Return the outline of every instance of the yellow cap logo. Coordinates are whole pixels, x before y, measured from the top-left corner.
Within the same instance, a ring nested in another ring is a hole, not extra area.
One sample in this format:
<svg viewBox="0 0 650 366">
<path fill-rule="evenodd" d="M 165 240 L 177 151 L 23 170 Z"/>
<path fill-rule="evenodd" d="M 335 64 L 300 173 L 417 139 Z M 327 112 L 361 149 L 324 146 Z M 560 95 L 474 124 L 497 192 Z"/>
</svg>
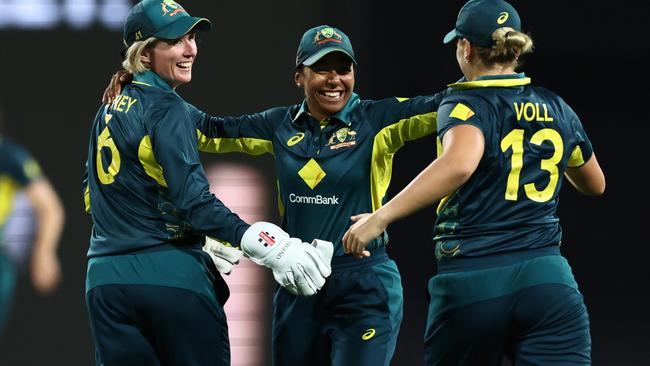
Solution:
<svg viewBox="0 0 650 366">
<path fill-rule="evenodd" d="M 509 16 L 510 15 L 506 12 L 501 12 L 503 13 L 500 13 L 498 18 L 497 19 L 497 24 L 502 25 L 500 24 L 504 24 L 507 20 Z"/>
<path fill-rule="evenodd" d="M 362 334 L 361 339 L 365 341 L 367 341 L 374 337 L 376 333 L 375 329 L 371 328 L 369 329 L 368 329 Z"/>
</svg>

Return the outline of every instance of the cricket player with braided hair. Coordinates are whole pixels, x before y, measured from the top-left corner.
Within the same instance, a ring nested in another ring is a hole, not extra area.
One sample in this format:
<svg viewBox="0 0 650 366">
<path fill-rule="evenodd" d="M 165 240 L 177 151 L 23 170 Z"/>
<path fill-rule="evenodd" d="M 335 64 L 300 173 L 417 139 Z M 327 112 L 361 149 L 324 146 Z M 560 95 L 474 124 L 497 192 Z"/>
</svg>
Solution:
<svg viewBox="0 0 650 366">
<path fill-rule="evenodd" d="M 455 56 L 464 79 L 450 85 L 456 92 L 444 97 L 439 109 L 438 134 L 440 140 L 438 157 L 402 191 L 374 213 L 353 216 L 355 221 L 343 238 L 346 251 L 360 256 L 370 242 L 391 223 L 440 200 L 434 231 L 438 272 L 429 282 L 430 303 L 425 336 L 426 366 L 501 365 L 504 355 L 515 365 L 591 365 L 591 341 L 588 312 L 569 264 L 561 254 L 562 230 L 557 212 L 563 177 L 581 194 L 596 196 L 605 193 L 605 177 L 584 127 L 574 110 L 556 93 L 532 83 L 524 73 L 516 72 L 522 56 L 532 51 L 533 39 L 523 32 L 519 15 L 512 5 L 502 0 L 470 0 L 460 10 L 454 27 L 443 40 L 455 46 Z"/>
<path fill-rule="evenodd" d="M 331 271 L 332 243 L 321 241 L 306 244 L 271 223 L 259 222 L 249 226 L 212 194 L 199 159 L 195 127 L 186 104 L 176 91 L 177 87 L 191 81 L 193 63 L 197 55 L 195 32 L 209 30 L 210 20 L 190 16 L 181 5 L 172 1 L 143 0 L 132 8 L 124 25 L 124 42 L 128 46 L 123 66 L 134 74 L 134 80 L 113 103 L 100 108 L 91 127 L 84 192 L 87 211 L 92 215 L 93 224 L 90 242 L 86 283 L 86 301 L 96 353 L 96 365 L 205 365 L 228 366 L 230 362 L 228 330 L 223 306 L 230 293 L 218 270 L 237 261 L 238 255 L 211 240 L 202 251 L 205 235 L 239 248 L 256 263 L 270 268 L 279 284 L 295 295 L 314 295 L 324 284 Z"/>
<path fill-rule="evenodd" d="M 276 107 L 258 113 L 235 117 L 211 116 L 188 104 L 198 135 L 198 148 L 204 152 L 242 152 L 252 155 L 271 154 L 275 157 L 279 191 L 279 203 L 283 230 L 302 238 L 323 238 L 335 242 L 332 273 L 322 290 L 313 297 L 300 297 L 278 286 L 273 301 L 272 362 L 273 366 L 314 365 L 357 366 L 389 365 L 394 353 L 402 319 L 403 298 L 400 274 L 396 264 L 387 254 L 388 234 L 380 233 L 363 255 L 371 257 L 363 260 L 345 254 L 340 241 L 349 224 L 349 217 L 360 210 L 375 210 L 383 204 L 391 177 L 393 156 L 408 141 L 429 136 L 435 132 L 437 108 L 444 93 L 428 96 L 366 100 L 354 93 L 356 59 L 350 38 L 341 30 L 329 25 L 320 25 L 306 30 L 299 41 L 293 77 L 295 85 L 303 91 L 305 99 L 299 104 Z M 104 95 L 104 102 L 117 97 L 116 91 L 129 81 L 129 75 L 117 71 Z"/>
<path fill-rule="evenodd" d="M 394 352 L 402 318 L 403 297 L 400 275 L 396 264 L 387 254 L 388 234 L 382 233 L 375 238 L 364 255 L 371 257 L 361 260 L 345 253 L 340 241 L 349 224 L 349 217 L 360 209 L 376 209 L 383 204 L 391 177 L 393 155 L 409 141 L 431 135 L 435 132 L 437 108 L 443 94 L 410 98 L 388 98 L 380 100 L 363 100 L 354 91 L 356 59 L 349 37 L 340 29 L 327 25 L 319 25 L 304 32 L 297 50 L 294 77 L 295 85 L 303 91 L 305 99 L 299 104 L 277 107 L 255 114 L 236 117 L 220 117 L 210 116 L 193 107 L 189 107 L 199 135 L 198 148 L 206 152 L 242 152 L 253 155 L 268 153 L 275 157 L 279 191 L 279 202 L 283 228 L 293 235 L 303 238 L 323 238 L 334 242 L 333 272 L 322 290 L 313 297 L 299 297 L 278 286 L 274 297 L 272 360 L 273 366 L 315 365 L 328 366 L 389 365 Z"/>
</svg>

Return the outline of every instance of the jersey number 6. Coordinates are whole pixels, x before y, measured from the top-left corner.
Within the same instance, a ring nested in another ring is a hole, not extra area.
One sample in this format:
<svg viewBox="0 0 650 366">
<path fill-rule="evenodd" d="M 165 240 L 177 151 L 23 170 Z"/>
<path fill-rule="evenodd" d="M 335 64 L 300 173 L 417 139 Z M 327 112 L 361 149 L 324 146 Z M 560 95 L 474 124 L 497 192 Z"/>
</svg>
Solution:
<svg viewBox="0 0 650 366">
<path fill-rule="evenodd" d="M 97 174 L 99 179 L 102 184 L 107 185 L 113 183 L 120 169 L 121 161 L 120 154 L 111 136 L 107 125 L 99 136 L 97 142 L 96 165 Z M 104 169 L 102 154 L 102 150 L 107 147 L 110 151 L 110 163 L 107 170 Z"/>
</svg>

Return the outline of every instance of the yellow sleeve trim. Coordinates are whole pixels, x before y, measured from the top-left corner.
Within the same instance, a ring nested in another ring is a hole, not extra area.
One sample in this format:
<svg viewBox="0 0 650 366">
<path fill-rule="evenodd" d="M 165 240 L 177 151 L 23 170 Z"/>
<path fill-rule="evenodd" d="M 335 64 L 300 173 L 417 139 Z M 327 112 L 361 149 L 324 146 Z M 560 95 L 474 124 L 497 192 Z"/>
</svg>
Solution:
<svg viewBox="0 0 650 366">
<path fill-rule="evenodd" d="M 251 155 L 261 155 L 265 153 L 274 154 L 272 141 L 254 138 L 210 138 L 204 135 L 201 131 L 197 129 L 199 150 L 204 152 L 215 153 L 242 152 Z"/>
<path fill-rule="evenodd" d="M 450 112 L 450 117 L 456 118 L 465 121 L 470 118 L 476 113 L 473 113 L 475 112 L 465 105 L 461 103 L 458 103 L 453 109 L 451 113 Z"/>
<path fill-rule="evenodd" d="M 163 169 L 157 161 L 154 154 L 151 142 L 149 135 L 145 135 L 141 141 L 139 145 L 138 152 L 138 158 L 142 165 L 145 172 L 148 176 L 152 178 L 160 185 L 164 187 L 168 186 L 164 177 L 163 173 Z"/>
<path fill-rule="evenodd" d="M 90 198 L 89 185 L 87 185 L 84 191 L 84 196 L 85 212 L 89 214 L 91 213 Z"/>
<path fill-rule="evenodd" d="M 576 146 L 572 152 L 568 161 L 568 165 L 567 166 L 572 168 L 574 167 L 578 167 L 585 164 L 584 157 L 580 147 Z"/>
<path fill-rule="evenodd" d="M 375 136 L 373 146 L 371 164 L 371 175 L 370 179 L 372 204 L 374 212 L 382 206 L 382 201 L 385 196 L 392 177 L 392 169 L 393 157 L 396 151 L 403 146 L 405 142 L 426 136 L 435 133 L 437 124 L 437 111 L 404 119 L 385 127 Z"/>
<path fill-rule="evenodd" d="M 24 164 L 23 169 L 26 176 L 31 180 L 33 180 L 41 175 L 41 171 L 40 167 L 36 161 L 34 160 L 29 160 Z"/>
<path fill-rule="evenodd" d="M 2 227 L 10 214 L 12 208 L 14 197 L 18 189 L 18 184 L 12 179 L 8 176 L 0 175 L 0 228 Z"/>
</svg>

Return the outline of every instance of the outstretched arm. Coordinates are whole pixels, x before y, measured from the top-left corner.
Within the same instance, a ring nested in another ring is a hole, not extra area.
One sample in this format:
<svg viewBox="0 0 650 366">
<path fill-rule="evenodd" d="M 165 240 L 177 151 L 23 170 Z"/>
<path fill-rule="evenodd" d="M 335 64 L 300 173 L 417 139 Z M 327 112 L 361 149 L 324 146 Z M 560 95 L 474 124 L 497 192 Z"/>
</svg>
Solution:
<svg viewBox="0 0 650 366">
<path fill-rule="evenodd" d="M 273 153 L 272 139 L 275 129 L 275 125 L 280 118 L 275 115 L 270 111 L 236 117 L 223 117 L 210 115 L 187 103 L 191 118 L 195 126 L 198 137 L 198 147 L 200 151 L 212 153 L 242 152 L 251 155 L 260 155 L 266 153 Z M 102 96 L 102 103 L 111 104 L 120 94 L 125 86 L 132 82 L 134 76 L 125 70 L 118 70 L 112 77 Z"/>
<path fill-rule="evenodd" d="M 453 127 L 445 134 L 443 140 L 443 153 L 418 175 L 409 185 L 382 207 L 370 215 L 357 215 L 352 218 L 356 223 L 351 226 L 343 237 L 345 251 L 359 257 L 363 256 L 366 245 L 377 236 L 391 223 L 434 203 L 452 193 L 468 180 L 478 166 L 484 151 L 484 138 L 482 132 L 473 125 L 464 124 Z"/>
</svg>

